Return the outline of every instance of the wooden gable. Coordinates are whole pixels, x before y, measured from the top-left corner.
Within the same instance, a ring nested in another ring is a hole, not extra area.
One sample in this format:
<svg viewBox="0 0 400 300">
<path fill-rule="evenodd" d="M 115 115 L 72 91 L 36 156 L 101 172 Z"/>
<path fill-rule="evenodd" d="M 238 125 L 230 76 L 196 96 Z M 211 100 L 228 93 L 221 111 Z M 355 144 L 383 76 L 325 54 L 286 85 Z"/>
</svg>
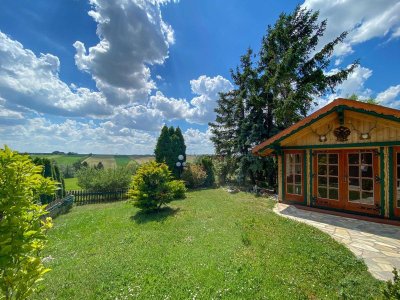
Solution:
<svg viewBox="0 0 400 300">
<path fill-rule="evenodd" d="M 343 99 L 336 99 L 336 100 L 278 134 L 253 148 L 253 153 L 262 156 L 269 155 L 278 150 L 283 148 L 290 149 L 315 146 L 316 148 L 328 145 L 342 145 L 342 147 L 359 145 L 361 147 L 372 143 L 391 142 L 396 142 L 400 141 L 400 111 L 382 106 L 363 103 L 358 101 Z M 334 134 L 334 130 L 342 125 L 351 131 L 346 141 L 339 141 Z M 326 135 L 326 140 L 322 141 L 319 139 L 321 135 Z M 368 138 L 364 138 L 366 134 L 369 134 Z M 365 134 L 363 139 L 360 135 Z"/>
</svg>

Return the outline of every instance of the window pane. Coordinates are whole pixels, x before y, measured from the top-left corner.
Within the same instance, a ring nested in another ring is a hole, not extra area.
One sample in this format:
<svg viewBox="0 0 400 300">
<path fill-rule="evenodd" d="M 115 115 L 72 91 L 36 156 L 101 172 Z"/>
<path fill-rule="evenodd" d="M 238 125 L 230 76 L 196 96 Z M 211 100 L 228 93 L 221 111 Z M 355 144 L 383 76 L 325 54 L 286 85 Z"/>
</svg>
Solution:
<svg viewBox="0 0 400 300">
<path fill-rule="evenodd" d="M 326 175 L 327 173 L 327 166 L 325 165 L 319 165 L 318 168 L 318 175 Z"/>
<path fill-rule="evenodd" d="M 292 154 L 288 154 L 286 155 L 287 161 L 287 162 L 289 165 L 293 164 L 294 160 L 294 155 Z"/>
<path fill-rule="evenodd" d="M 349 178 L 349 189 L 355 190 L 359 190 L 360 186 L 360 183 L 358 178 Z"/>
<path fill-rule="evenodd" d="M 329 164 L 338 164 L 338 154 L 329 154 Z"/>
<path fill-rule="evenodd" d="M 287 176 L 286 177 L 286 182 L 289 184 L 293 184 L 294 182 L 294 175 L 289 175 Z"/>
<path fill-rule="evenodd" d="M 329 177 L 329 185 L 332 189 L 332 187 L 334 188 L 338 188 L 338 177 Z"/>
<path fill-rule="evenodd" d="M 332 176 L 338 176 L 338 166 L 333 165 L 329 165 L 329 175 Z"/>
<path fill-rule="evenodd" d="M 321 187 L 327 187 L 327 178 L 325 177 L 319 176 L 318 179 L 318 186 Z"/>
<path fill-rule="evenodd" d="M 361 168 L 361 176 L 364 177 L 372 178 L 373 176 L 373 170 L 372 166 L 361 165 L 360 170 Z"/>
<path fill-rule="evenodd" d="M 358 191 L 354 191 L 350 190 L 349 193 L 349 201 L 354 202 L 359 202 L 360 200 L 360 192 Z"/>
<path fill-rule="evenodd" d="M 301 195 L 302 193 L 302 189 L 301 185 L 295 185 L 295 194 Z"/>
<path fill-rule="evenodd" d="M 327 155 L 325 154 L 318 154 L 318 164 L 326 164 L 327 162 Z"/>
<path fill-rule="evenodd" d="M 372 162 L 372 153 L 361 153 L 361 162 L 365 164 L 370 164 L 371 166 Z"/>
<path fill-rule="evenodd" d="M 349 176 L 352 177 L 359 177 L 359 166 L 349 166 Z"/>
<path fill-rule="evenodd" d="M 373 193 L 371 192 L 362 192 L 362 197 L 361 202 L 365 204 L 370 204 L 370 205 L 374 204 L 374 202 Z"/>
<path fill-rule="evenodd" d="M 338 199 L 338 189 L 329 189 L 329 199 L 339 200 Z"/>
<path fill-rule="evenodd" d="M 327 198 L 327 189 L 325 188 L 318 188 L 318 197 L 321 198 Z"/>
<path fill-rule="evenodd" d="M 355 154 L 349 154 L 348 156 L 349 160 L 349 164 L 359 164 L 359 154 L 357 153 Z"/>
<path fill-rule="evenodd" d="M 301 163 L 301 154 L 295 154 L 295 163 Z"/>
<path fill-rule="evenodd" d="M 294 186 L 289 184 L 287 184 L 287 193 L 293 194 L 294 192 Z"/>
<path fill-rule="evenodd" d="M 295 184 L 301 184 L 302 183 L 301 179 L 301 175 L 295 175 Z"/>
<path fill-rule="evenodd" d="M 301 165 L 295 165 L 295 174 L 301 174 Z"/>
<path fill-rule="evenodd" d="M 362 179 L 362 190 L 369 191 L 373 191 L 373 180 L 371 179 Z"/>
</svg>

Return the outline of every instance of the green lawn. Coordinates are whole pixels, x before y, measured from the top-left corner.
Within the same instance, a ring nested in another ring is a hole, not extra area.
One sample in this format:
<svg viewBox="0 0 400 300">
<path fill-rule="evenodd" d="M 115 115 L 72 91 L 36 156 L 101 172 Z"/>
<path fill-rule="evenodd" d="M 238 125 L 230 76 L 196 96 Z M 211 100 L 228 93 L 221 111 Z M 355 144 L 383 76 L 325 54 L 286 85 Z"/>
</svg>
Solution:
<svg viewBox="0 0 400 300">
<path fill-rule="evenodd" d="M 243 299 L 336 299 L 348 296 L 352 299 L 375 299 L 379 297 L 380 283 L 369 274 L 364 263 L 356 258 L 349 250 L 315 228 L 277 216 L 272 211 L 273 202 L 264 198 L 256 198 L 250 194 L 240 193 L 232 195 L 220 189 L 189 192 L 187 199 L 173 202 L 159 214 L 144 214 L 125 202 L 74 207 L 70 213 L 56 218 L 54 227 L 49 233 L 50 241 L 44 255 L 52 258 L 48 264 L 52 271 L 45 275 L 43 291 L 36 295 L 36 299 Z"/>
<path fill-rule="evenodd" d="M 64 179 L 65 185 L 65 189 L 68 190 L 79 190 L 83 189 L 81 187 L 77 185 L 77 180 L 78 182 L 77 178 L 66 178 Z"/>
</svg>

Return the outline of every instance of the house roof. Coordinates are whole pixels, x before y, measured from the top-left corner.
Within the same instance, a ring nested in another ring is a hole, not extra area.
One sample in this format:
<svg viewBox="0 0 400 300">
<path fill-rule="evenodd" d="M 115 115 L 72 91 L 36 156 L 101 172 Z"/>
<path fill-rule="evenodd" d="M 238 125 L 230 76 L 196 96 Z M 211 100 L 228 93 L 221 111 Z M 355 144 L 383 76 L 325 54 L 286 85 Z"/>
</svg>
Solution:
<svg viewBox="0 0 400 300">
<path fill-rule="evenodd" d="M 252 153 L 256 155 L 270 155 L 274 150 L 274 148 L 279 147 L 279 143 L 293 134 L 331 113 L 335 111 L 346 110 L 355 111 L 374 115 L 378 117 L 389 119 L 400 122 L 400 110 L 390 108 L 379 105 L 366 103 L 354 100 L 338 98 L 305 118 L 289 127 L 272 137 L 266 140 L 252 149 Z"/>
</svg>

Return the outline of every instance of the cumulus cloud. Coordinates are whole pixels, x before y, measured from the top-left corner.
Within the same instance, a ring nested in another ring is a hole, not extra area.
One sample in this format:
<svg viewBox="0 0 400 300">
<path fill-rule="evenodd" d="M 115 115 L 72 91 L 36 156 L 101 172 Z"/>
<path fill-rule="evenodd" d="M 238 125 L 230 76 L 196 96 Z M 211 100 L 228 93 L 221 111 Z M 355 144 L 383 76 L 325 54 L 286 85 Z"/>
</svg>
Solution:
<svg viewBox="0 0 400 300">
<path fill-rule="evenodd" d="M 204 132 L 197 129 L 189 128 L 183 133 L 187 147 L 187 153 L 190 154 L 213 154 L 214 152 L 214 147 L 210 139 L 211 137 L 211 132 L 208 128 L 208 130 Z"/>
<path fill-rule="evenodd" d="M 19 111 L 26 109 L 37 112 L 69 116 L 102 115 L 106 115 L 111 113 L 110 109 L 101 93 L 92 91 L 86 88 L 72 88 L 59 79 L 60 60 L 52 54 L 41 54 L 37 56 L 30 50 L 24 48 L 22 44 L 17 41 L 13 40 L 0 31 L 0 96 L 3 100 L 3 106 L 8 109 Z"/>
<path fill-rule="evenodd" d="M 343 0 L 339 1 L 313 0 L 305 0 L 302 6 L 315 10 L 320 10 L 320 20 L 327 19 L 328 21 L 327 29 L 321 41 L 321 45 L 325 44 L 341 34 L 344 31 L 348 31 L 349 35 L 345 43 L 339 45 L 335 51 L 335 55 L 339 56 L 349 54 L 353 52 L 352 46 L 364 42 L 373 38 L 382 37 L 387 37 L 389 40 L 400 36 L 400 2 L 396 0 L 364 1 Z"/>
<path fill-rule="evenodd" d="M 43 118 L 34 118 L 27 120 L 25 124 L 16 124 L 12 131 L 3 126 L 0 126 L 0 140 L 14 149 L 21 151 L 40 152 L 48 152 L 56 150 L 69 151 L 73 151 L 81 153 L 138 154 L 152 154 L 154 150 L 155 145 L 159 132 L 151 132 L 124 127 L 114 121 L 98 122 L 94 120 L 90 120 L 86 122 L 80 122 L 75 120 L 67 119 L 59 123 L 54 123 L 47 119 Z M 189 128 L 183 133 L 187 147 L 187 153 L 196 154 L 212 153 L 213 149 L 212 145 L 209 139 L 209 131 L 203 132 L 197 129 L 193 129 Z M 35 143 L 32 143 L 32 137 L 35 137 Z"/>
<path fill-rule="evenodd" d="M 162 64 L 168 56 L 169 46 L 174 43 L 174 33 L 172 27 L 164 22 L 161 15 L 160 5 L 169 1 L 151 1 L 117 0 L 113 1 L 103 0 L 90 0 L 92 7 L 88 14 L 97 22 L 97 34 L 100 40 L 98 44 L 86 50 L 85 44 L 77 40 L 74 44 L 76 50 L 75 61 L 78 68 L 89 73 L 95 81 L 98 89 L 104 93 L 108 102 L 112 105 L 117 105 L 135 103 L 145 103 L 150 92 L 155 88 L 155 84 L 151 77 L 149 65 Z"/>
<path fill-rule="evenodd" d="M 398 85 L 389 87 L 389 88 L 382 92 L 377 95 L 376 100 L 380 102 L 380 104 L 394 108 L 400 109 L 400 96 L 399 98 L 400 92 L 400 84 Z"/>
<path fill-rule="evenodd" d="M 153 96 L 150 97 L 150 106 L 161 111 L 163 115 L 166 119 L 185 119 L 187 122 L 201 124 L 206 124 L 209 122 L 214 121 L 215 117 L 214 109 L 216 106 L 219 92 L 226 92 L 232 89 L 233 87 L 230 81 L 219 75 L 215 77 L 210 77 L 203 75 L 198 78 L 190 81 L 191 89 L 196 96 L 189 101 L 182 99 L 169 98 L 165 96 L 160 92 L 158 92 Z"/>
<path fill-rule="evenodd" d="M 361 99 L 363 99 L 371 97 L 372 91 L 365 87 L 365 82 L 371 77 L 373 73 L 371 69 L 362 66 L 358 66 L 354 71 L 354 72 L 349 75 L 348 79 L 341 84 L 336 87 L 336 92 L 325 97 L 315 99 L 317 104 L 312 111 L 314 111 L 324 106 L 332 101 L 337 98 L 346 98 L 354 94 L 358 96 Z M 338 69 L 332 69 L 327 73 L 335 73 L 339 71 Z"/>
</svg>

